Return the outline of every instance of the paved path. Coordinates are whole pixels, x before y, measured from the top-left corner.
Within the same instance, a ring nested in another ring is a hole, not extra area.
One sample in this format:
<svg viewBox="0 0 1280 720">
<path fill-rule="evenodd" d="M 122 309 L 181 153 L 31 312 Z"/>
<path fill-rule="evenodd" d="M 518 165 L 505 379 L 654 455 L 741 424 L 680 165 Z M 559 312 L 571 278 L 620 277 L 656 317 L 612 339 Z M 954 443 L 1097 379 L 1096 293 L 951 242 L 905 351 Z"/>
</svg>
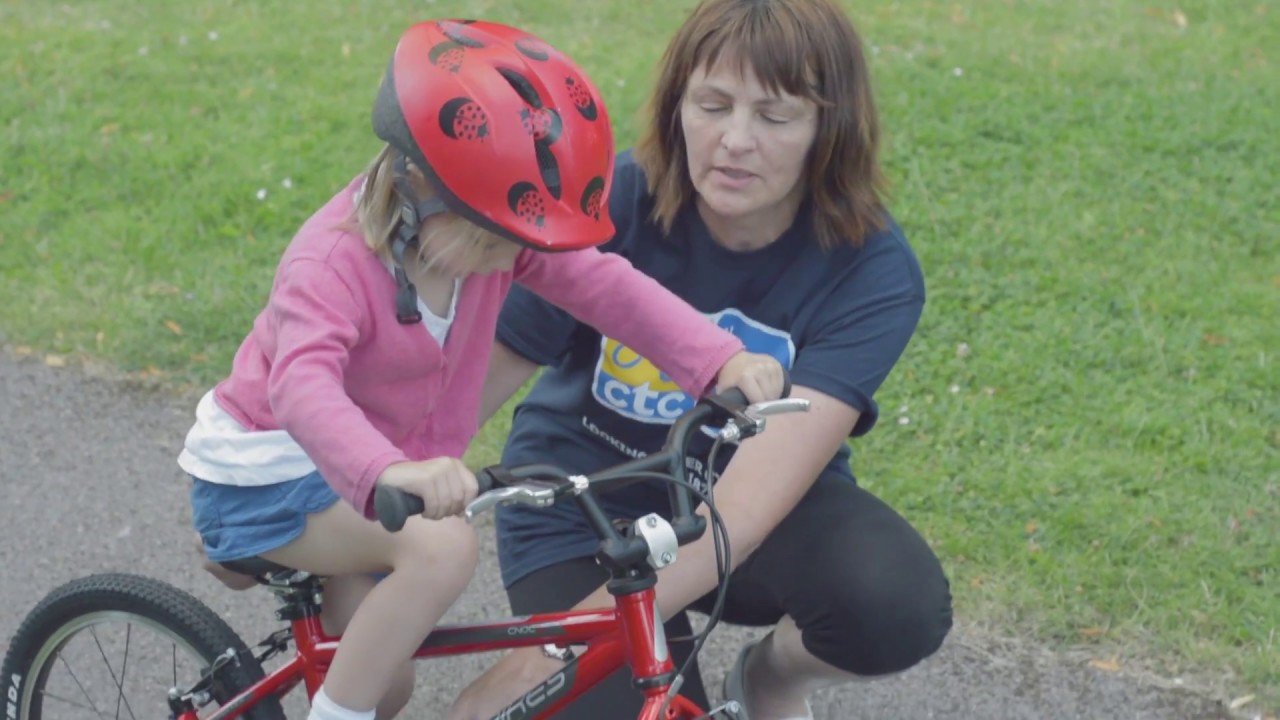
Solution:
<svg viewBox="0 0 1280 720">
<path fill-rule="evenodd" d="M 101 379 L 71 367 L 57 369 L 0 349 L 0 565 L 3 569 L 0 597 L 0 652 L 6 647 L 22 616 L 49 590 L 68 579 L 103 570 L 139 572 L 163 579 L 202 598 L 251 643 L 276 626 L 271 619 L 272 598 L 258 589 L 243 593 L 228 592 L 197 568 L 191 555 L 187 484 L 173 461 L 195 405 L 120 382 Z M 1214 719 L 1230 717 L 1219 704 L 1178 688 L 1163 688 L 1038 651 L 974 639 L 958 631 L 934 659 L 894 679 L 825 692 L 814 704 L 818 719 L 1076 719 L 1137 720 Z M 493 658 L 489 656 L 422 663 L 417 695 L 406 718 L 441 718 L 453 696 Z M 487 532 L 481 570 L 449 621 L 504 615 L 506 607 L 497 576 L 491 533 Z M 749 634 L 741 629 L 721 626 L 703 653 L 708 686 L 718 686 L 726 661 Z M 294 704 L 289 717 L 306 717 Z"/>
</svg>

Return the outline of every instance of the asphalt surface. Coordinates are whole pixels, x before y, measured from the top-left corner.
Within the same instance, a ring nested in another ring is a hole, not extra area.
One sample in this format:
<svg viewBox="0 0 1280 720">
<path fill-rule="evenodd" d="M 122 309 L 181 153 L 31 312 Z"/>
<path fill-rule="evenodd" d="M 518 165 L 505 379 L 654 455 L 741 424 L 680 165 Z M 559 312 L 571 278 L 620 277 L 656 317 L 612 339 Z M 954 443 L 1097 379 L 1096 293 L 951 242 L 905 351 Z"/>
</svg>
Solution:
<svg viewBox="0 0 1280 720">
<path fill-rule="evenodd" d="M 228 591 L 198 568 L 192 550 L 186 482 L 174 462 L 194 410 L 194 398 L 173 398 L 124 381 L 104 378 L 78 367 L 51 368 L 38 359 L 0 349 L 0 596 L 0 651 L 4 651 L 22 618 L 46 593 L 65 581 L 91 573 L 119 571 L 147 574 L 193 593 L 221 615 L 251 644 L 278 626 L 271 613 L 275 599 L 259 588 L 239 593 Z M 996 641 L 964 630 L 963 608 L 957 610 L 960 628 L 935 657 L 899 677 L 826 691 L 814 700 L 817 719 L 1068 719 L 1195 720 L 1231 717 L 1221 704 L 1177 686 L 1090 667 L 1081 659 L 1054 655 L 1020 643 Z M 420 663 L 418 690 L 405 718 L 442 718 L 452 698 L 495 657 L 490 655 Z M 507 614 L 489 532 L 482 532 L 486 545 L 479 573 L 461 602 L 445 618 L 452 623 Z M 702 653 L 707 686 L 718 688 L 727 662 L 753 632 L 721 625 Z M 288 706 L 290 718 L 306 718 L 297 699 Z"/>
</svg>

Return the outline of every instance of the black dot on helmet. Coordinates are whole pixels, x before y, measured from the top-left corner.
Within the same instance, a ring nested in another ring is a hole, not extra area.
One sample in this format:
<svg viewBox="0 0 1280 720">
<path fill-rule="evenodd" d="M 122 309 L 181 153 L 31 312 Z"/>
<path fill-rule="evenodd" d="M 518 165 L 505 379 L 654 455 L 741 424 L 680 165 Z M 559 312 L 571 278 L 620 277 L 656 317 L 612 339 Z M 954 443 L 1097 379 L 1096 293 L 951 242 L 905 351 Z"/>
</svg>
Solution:
<svg viewBox="0 0 1280 720">
<path fill-rule="evenodd" d="M 530 182 L 524 181 L 520 181 L 512 185 L 508 192 L 508 205 L 512 213 L 521 214 L 521 204 L 530 204 L 539 198 L 540 194 L 536 185 Z"/>
<path fill-rule="evenodd" d="M 456 97 L 444 103 L 439 114 L 439 124 L 442 131 L 447 137 L 456 138 L 458 129 L 457 122 L 460 118 L 466 116 L 465 109 L 469 105 L 473 105 L 472 101 L 465 97 Z"/>
<path fill-rule="evenodd" d="M 590 121 L 595 121 L 598 116 L 598 111 L 594 101 L 587 89 L 580 84 L 572 77 L 566 77 L 564 83 L 572 98 L 575 106 L 579 113 L 586 119 Z"/>
<path fill-rule="evenodd" d="M 596 176 L 589 181 L 582 194 L 580 201 L 580 207 L 584 214 L 594 217 L 599 220 L 600 210 L 600 202 L 602 198 L 604 187 L 604 177 Z"/>
<path fill-rule="evenodd" d="M 442 66 L 459 65 L 465 52 L 465 47 L 459 43 L 452 41 L 446 41 L 437 44 L 431 48 L 428 54 L 428 58 L 431 63 Z"/>
</svg>

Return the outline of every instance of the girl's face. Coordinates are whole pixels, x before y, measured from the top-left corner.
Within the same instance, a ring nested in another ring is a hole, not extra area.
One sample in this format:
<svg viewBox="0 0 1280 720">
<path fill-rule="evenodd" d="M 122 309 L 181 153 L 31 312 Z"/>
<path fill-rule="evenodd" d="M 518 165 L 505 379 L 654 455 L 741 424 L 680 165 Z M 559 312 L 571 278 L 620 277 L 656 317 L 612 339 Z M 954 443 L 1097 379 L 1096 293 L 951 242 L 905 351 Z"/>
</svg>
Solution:
<svg viewBox="0 0 1280 720">
<path fill-rule="evenodd" d="M 817 106 L 807 98 L 768 92 L 749 65 L 739 66 L 733 57 L 721 56 L 714 67 L 700 66 L 690 77 L 681 107 L 681 120 L 687 148 L 688 173 L 705 208 L 726 219 L 744 220 L 777 212 L 793 217 L 805 190 L 803 176 L 817 127 Z"/>
<path fill-rule="evenodd" d="M 519 245 L 491 233 L 479 231 L 476 227 L 459 217 L 450 213 L 442 213 L 426 219 L 419 236 L 422 249 L 420 255 L 422 266 L 427 272 L 442 276 L 460 278 L 474 274 L 485 275 L 495 272 L 507 272 L 513 269 L 515 260 L 521 249 Z"/>
</svg>

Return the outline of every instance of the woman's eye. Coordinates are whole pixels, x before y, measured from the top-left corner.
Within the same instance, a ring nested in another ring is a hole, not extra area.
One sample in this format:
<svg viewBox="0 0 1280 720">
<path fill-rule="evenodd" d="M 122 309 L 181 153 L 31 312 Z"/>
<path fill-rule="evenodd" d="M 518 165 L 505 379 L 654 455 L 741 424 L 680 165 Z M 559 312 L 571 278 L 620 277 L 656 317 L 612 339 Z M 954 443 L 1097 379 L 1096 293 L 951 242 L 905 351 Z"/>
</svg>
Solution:
<svg viewBox="0 0 1280 720">
<path fill-rule="evenodd" d="M 727 106 L 722 105 L 704 104 L 698 105 L 704 112 L 711 113 L 718 113 L 727 110 Z"/>
<path fill-rule="evenodd" d="M 767 114 L 762 114 L 761 117 L 767 122 L 773 124 L 784 124 L 789 121 L 789 118 Z"/>
</svg>

